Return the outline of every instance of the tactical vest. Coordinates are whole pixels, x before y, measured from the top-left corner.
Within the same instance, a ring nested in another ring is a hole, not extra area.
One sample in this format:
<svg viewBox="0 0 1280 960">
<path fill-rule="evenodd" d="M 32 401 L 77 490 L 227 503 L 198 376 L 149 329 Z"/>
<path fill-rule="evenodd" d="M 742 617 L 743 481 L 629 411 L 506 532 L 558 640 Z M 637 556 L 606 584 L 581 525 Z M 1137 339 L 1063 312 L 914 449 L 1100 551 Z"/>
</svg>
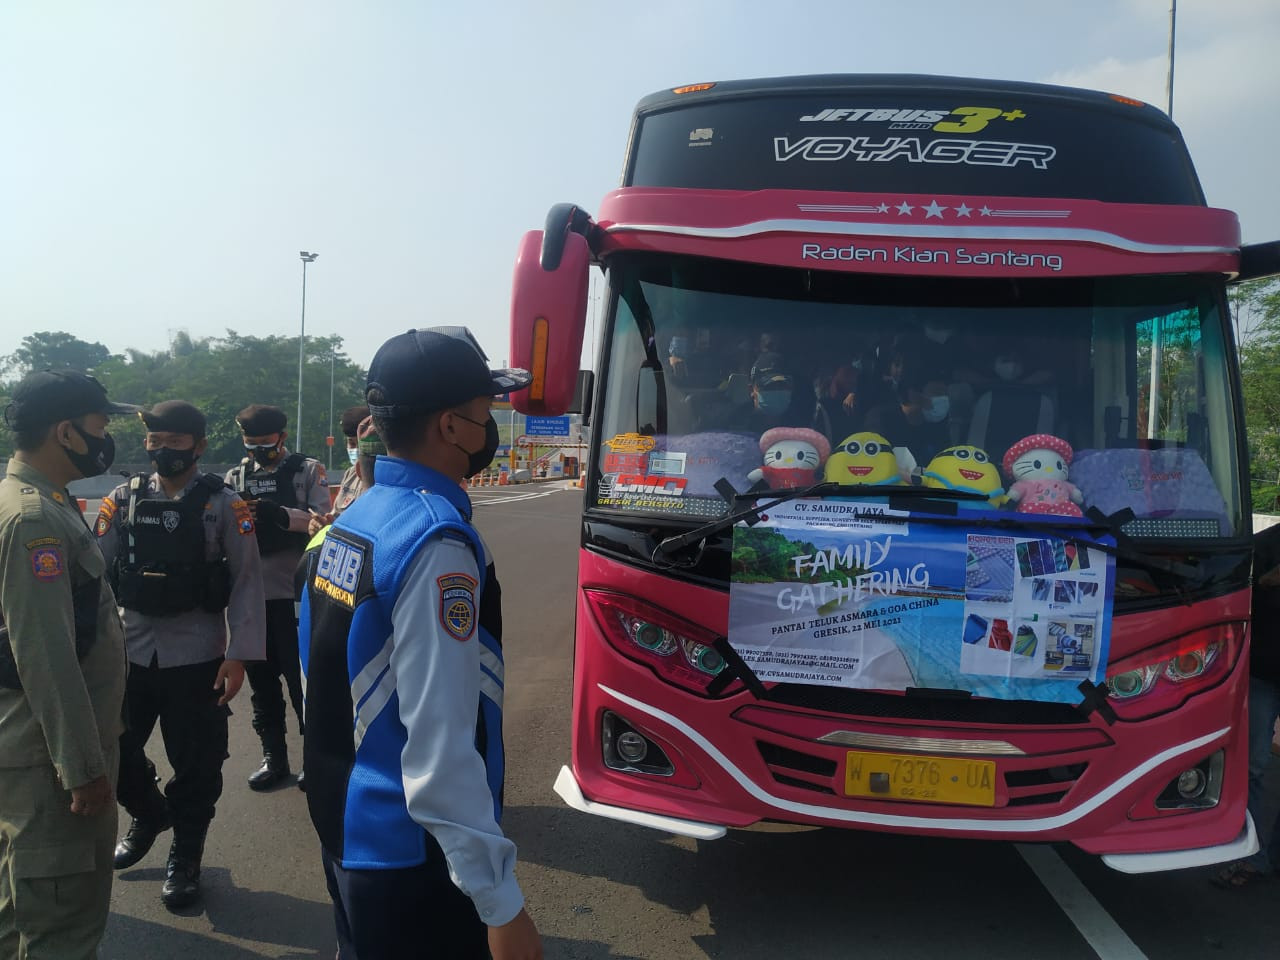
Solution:
<svg viewBox="0 0 1280 960">
<path fill-rule="evenodd" d="M 256 499 L 266 500 L 286 508 L 305 508 L 306 504 L 299 501 L 293 483 L 294 477 L 303 469 L 308 458 L 303 454 L 295 452 L 286 457 L 274 472 L 254 471 L 255 461 L 249 457 L 243 459 L 234 474 L 234 488 L 245 500 Z M 287 550 L 301 551 L 307 543 L 308 534 L 286 530 L 260 516 L 255 526 L 260 554 L 264 556 Z"/>
<path fill-rule="evenodd" d="M 221 477 L 204 473 L 179 501 L 141 497 L 148 479 L 145 473 L 130 480 L 128 505 L 120 524 L 125 547 L 113 565 L 112 578 L 121 606 L 149 616 L 169 616 L 196 610 L 216 613 L 226 608 L 230 597 L 230 571 L 225 557 L 207 561 L 203 513 L 208 500 L 226 486 Z"/>
</svg>

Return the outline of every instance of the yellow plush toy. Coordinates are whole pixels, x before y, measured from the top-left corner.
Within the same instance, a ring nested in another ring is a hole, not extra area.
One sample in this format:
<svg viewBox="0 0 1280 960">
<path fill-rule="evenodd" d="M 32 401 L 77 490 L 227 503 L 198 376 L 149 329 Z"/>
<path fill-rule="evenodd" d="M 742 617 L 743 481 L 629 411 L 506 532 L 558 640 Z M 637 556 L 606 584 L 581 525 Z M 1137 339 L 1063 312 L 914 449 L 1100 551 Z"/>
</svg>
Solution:
<svg viewBox="0 0 1280 960">
<path fill-rule="evenodd" d="M 922 474 L 923 485 L 928 488 L 953 490 L 979 494 L 986 497 L 991 506 L 1001 506 L 1007 499 L 1001 485 L 999 471 L 984 450 L 970 445 L 956 445 L 943 450 L 933 457 Z"/>
<path fill-rule="evenodd" d="M 844 485 L 861 484 L 903 484 L 892 445 L 881 435 L 870 432 L 859 432 L 846 437 L 831 454 L 827 460 L 824 471 L 824 480 Z"/>
</svg>

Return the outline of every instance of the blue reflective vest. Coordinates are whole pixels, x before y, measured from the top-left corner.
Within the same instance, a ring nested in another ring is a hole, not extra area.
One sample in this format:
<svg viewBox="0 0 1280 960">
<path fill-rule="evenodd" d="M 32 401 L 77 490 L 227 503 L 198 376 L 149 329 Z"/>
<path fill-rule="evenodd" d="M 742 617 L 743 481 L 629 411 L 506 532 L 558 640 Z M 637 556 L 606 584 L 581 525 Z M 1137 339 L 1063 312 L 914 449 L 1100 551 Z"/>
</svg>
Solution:
<svg viewBox="0 0 1280 960">
<path fill-rule="evenodd" d="M 307 701 L 304 742 L 308 808 L 323 846 L 347 868 L 384 869 L 414 866 L 442 855 L 433 838 L 409 816 L 401 776 L 401 754 L 407 740 L 390 668 L 392 617 L 406 571 L 430 540 L 443 536 L 465 541 L 474 552 L 480 577 L 476 600 L 483 677 L 477 710 L 476 748 L 483 758 L 496 821 L 501 821 L 504 766 L 502 731 L 502 670 L 500 590 L 480 539 L 469 521 L 470 502 L 459 486 L 428 467 L 392 458 L 379 457 L 376 483 L 338 517 L 319 549 L 310 554 L 299 624 L 300 655 Z M 437 642 L 430 634 L 415 642 Z"/>
</svg>

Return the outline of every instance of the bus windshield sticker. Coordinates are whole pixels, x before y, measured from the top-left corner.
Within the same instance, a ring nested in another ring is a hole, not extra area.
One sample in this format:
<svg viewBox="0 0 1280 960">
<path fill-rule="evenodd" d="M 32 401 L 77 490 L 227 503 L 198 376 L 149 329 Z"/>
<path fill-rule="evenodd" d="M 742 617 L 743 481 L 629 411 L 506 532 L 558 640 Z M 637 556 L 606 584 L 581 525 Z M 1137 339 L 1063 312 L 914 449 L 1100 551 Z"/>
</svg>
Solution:
<svg viewBox="0 0 1280 960">
<path fill-rule="evenodd" d="M 941 688 L 966 690 L 982 697 L 1076 703 L 1080 681 L 1103 682 L 1107 662 L 1115 560 L 1105 552 L 1038 532 L 985 534 L 959 527 L 903 522 L 901 513 L 880 522 L 860 501 L 799 499 L 777 506 L 759 524 L 734 528 L 728 639 L 761 680 L 869 689 Z"/>
</svg>

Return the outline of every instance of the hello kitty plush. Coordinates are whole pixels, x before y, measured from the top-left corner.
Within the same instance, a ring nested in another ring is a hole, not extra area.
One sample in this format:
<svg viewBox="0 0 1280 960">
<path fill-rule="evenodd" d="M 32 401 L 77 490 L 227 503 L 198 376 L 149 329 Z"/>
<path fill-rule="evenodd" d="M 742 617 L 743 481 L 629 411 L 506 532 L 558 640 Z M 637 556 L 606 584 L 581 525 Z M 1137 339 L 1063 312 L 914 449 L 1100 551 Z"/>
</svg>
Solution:
<svg viewBox="0 0 1280 960">
<path fill-rule="evenodd" d="M 1078 488 L 1068 480 L 1068 469 L 1073 457 L 1072 447 L 1065 441 L 1049 434 L 1036 434 L 1024 438 L 1012 446 L 1002 460 L 1003 469 L 1012 482 L 1007 492 L 1008 500 L 1016 503 L 1018 512 L 1046 514 L 1065 516 L 1083 516 L 1080 507 L 1084 499 Z"/>
<path fill-rule="evenodd" d="M 777 427 L 764 432 L 759 442 L 764 461 L 763 465 L 747 474 L 752 482 L 763 480 L 772 489 L 796 489 L 813 484 L 830 453 L 829 441 L 819 432 L 805 428 Z"/>
</svg>

